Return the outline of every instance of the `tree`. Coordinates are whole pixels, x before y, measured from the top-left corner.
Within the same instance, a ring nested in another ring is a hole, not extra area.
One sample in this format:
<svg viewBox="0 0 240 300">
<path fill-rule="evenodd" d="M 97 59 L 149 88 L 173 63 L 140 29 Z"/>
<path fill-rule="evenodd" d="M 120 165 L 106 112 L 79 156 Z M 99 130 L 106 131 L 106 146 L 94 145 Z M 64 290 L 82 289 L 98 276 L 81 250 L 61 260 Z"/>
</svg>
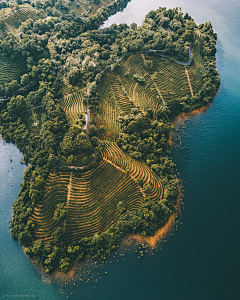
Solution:
<svg viewBox="0 0 240 300">
<path fill-rule="evenodd" d="M 7 96 L 10 96 L 16 93 L 20 87 L 20 86 L 16 80 L 13 80 L 5 86 L 5 88 Z"/>
<path fill-rule="evenodd" d="M 143 186 L 144 183 L 142 178 L 137 178 L 137 182 L 140 187 L 144 187 Z"/>
<path fill-rule="evenodd" d="M 136 74 L 133 75 L 133 78 L 137 81 L 142 84 L 145 82 L 145 77 L 141 75 L 136 73 Z"/>
<path fill-rule="evenodd" d="M 145 193 L 149 193 L 152 189 L 152 184 L 150 183 L 146 183 L 145 185 L 144 183 L 143 190 Z"/>
<path fill-rule="evenodd" d="M 70 165 L 72 165 L 74 161 L 74 157 L 72 153 L 68 158 L 67 160 L 67 164 Z"/>
<path fill-rule="evenodd" d="M 81 73 L 79 69 L 78 68 L 74 68 L 76 69 L 71 70 L 69 74 L 68 73 L 68 77 L 70 84 L 75 85 L 80 82 L 81 78 Z"/>
<path fill-rule="evenodd" d="M 144 62 L 144 66 L 148 69 L 146 70 L 152 70 L 153 66 L 153 61 L 149 60 L 145 60 Z"/>
<path fill-rule="evenodd" d="M 42 5 L 41 0 L 35 0 L 34 3 L 36 8 L 39 9 L 40 9 Z"/>
<path fill-rule="evenodd" d="M 19 95 L 15 97 L 10 98 L 12 99 L 7 104 L 8 112 L 13 115 L 18 115 L 27 108 L 27 103 L 24 97 Z"/>
<path fill-rule="evenodd" d="M 64 235 L 63 228 L 59 227 L 58 227 L 54 230 L 53 235 L 53 237 L 56 242 L 60 242 L 62 239 Z"/>
<path fill-rule="evenodd" d="M 54 221 L 58 223 L 59 223 L 63 222 L 66 218 L 67 214 L 67 205 L 64 203 L 62 203 L 57 205 L 57 208 L 54 213 Z"/>
<path fill-rule="evenodd" d="M 125 204 L 121 201 L 119 201 L 117 205 L 117 208 L 120 213 L 123 213 L 126 209 L 126 208 Z"/>
<path fill-rule="evenodd" d="M 130 28 L 133 30 L 137 30 L 137 24 L 136 23 L 132 23 L 131 25 L 130 23 Z"/>
<path fill-rule="evenodd" d="M 59 267 L 63 272 L 67 272 L 70 268 L 71 267 L 70 258 L 66 257 L 65 257 L 61 259 L 59 263 Z"/>
<path fill-rule="evenodd" d="M 21 78 L 21 85 L 25 86 L 26 85 L 29 83 L 29 78 L 28 74 L 24 74 Z"/>
</svg>

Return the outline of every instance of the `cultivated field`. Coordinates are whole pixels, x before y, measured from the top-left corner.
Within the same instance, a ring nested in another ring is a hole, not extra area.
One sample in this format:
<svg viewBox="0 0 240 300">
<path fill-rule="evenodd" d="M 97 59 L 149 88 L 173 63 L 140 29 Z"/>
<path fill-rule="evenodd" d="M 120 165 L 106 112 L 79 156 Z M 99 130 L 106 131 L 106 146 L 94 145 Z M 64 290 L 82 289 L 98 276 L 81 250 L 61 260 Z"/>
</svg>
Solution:
<svg viewBox="0 0 240 300">
<path fill-rule="evenodd" d="M 36 20 L 40 18 L 45 16 L 39 12 L 29 5 L 20 5 L 20 7 L 19 9 L 12 12 L 5 18 L 5 22 L 7 25 L 16 29 L 18 29 L 21 24 L 27 20 L 32 19 L 32 20 Z"/>
<path fill-rule="evenodd" d="M 82 114 L 85 115 L 86 107 L 84 104 L 84 100 L 86 99 L 85 92 L 85 90 L 80 90 L 78 91 L 73 93 L 65 96 L 63 98 L 60 102 L 61 107 L 62 107 L 66 114 L 67 119 L 72 123 L 75 120 L 80 118 L 78 117 Z"/>
<path fill-rule="evenodd" d="M 20 81 L 20 77 L 24 74 L 27 73 L 27 68 L 26 61 L 21 58 L 23 57 L 15 58 L 13 61 L 11 58 L 4 56 L 4 57 L 0 55 L 0 85 L 6 83 L 7 83 L 13 80 L 17 80 L 18 82 Z"/>
<path fill-rule="evenodd" d="M 91 13 L 95 13 L 98 9 L 102 7 L 106 7 L 108 4 L 112 2 L 112 0 L 100 0 L 99 3 L 100 4 L 93 4 L 93 6 L 91 10 Z"/>
<path fill-rule="evenodd" d="M 107 143 L 105 150 L 103 154 L 103 159 L 97 168 L 83 173 L 78 177 L 72 172 L 61 173 L 58 175 L 54 174 L 50 174 L 45 185 L 44 199 L 37 204 L 31 217 L 36 224 L 35 233 L 36 238 L 46 241 L 51 241 L 53 232 L 58 226 L 53 219 L 54 212 L 58 203 L 66 203 L 68 207 L 68 212 L 66 220 L 63 227 L 65 232 L 64 243 L 68 243 L 83 237 L 89 237 L 96 233 L 105 231 L 108 227 L 129 211 L 137 210 L 144 201 L 145 194 L 142 189 L 137 183 L 137 178 L 142 178 L 145 183 L 152 182 L 152 189 L 147 196 L 150 196 L 152 200 L 159 201 L 163 195 L 163 187 L 160 178 L 142 161 L 136 161 L 126 154 L 117 146 L 111 143 Z M 117 209 L 117 202 L 122 201 L 126 206 L 126 211 L 122 215 Z M 126 174 L 126 168 L 129 168 L 129 174 Z"/>
<path fill-rule="evenodd" d="M 202 83 L 202 64 L 199 56 L 195 50 L 194 54 L 197 59 L 192 62 L 190 66 L 182 66 L 167 58 L 156 56 L 151 56 L 147 54 L 133 54 L 121 62 L 118 72 L 107 70 L 104 74 L 97 90 L 99 99 L 99 110 L 93 119 L 98 126 L 103 125 L 108 133 L 105 140 L 113 141 L 117 138 L 119 131 L 118 123 L 116 118 L 121 110 L 128 114 L 133 106 L 138 106 L 143 110 L 152 109 L 155 114 L 162 105 L 167 105 L 169 100 L 186 96 L 192 96 L 199 91 Z M 145 66 L 144 61 L 153 61 L 153 66 L 149 71 Z M 134 77 L 135 73 L 144 77 L 144 82 L 138 82 Z"/>
<path fill-rule="evenodd" d="M 90 10 L 91 6 L 91 0 L 76 0 L 72 2 L 68 2 L 67 6 L 69 7 L 69 11 L 72 12 L 73 12 L 77 15 L 84 14 L 82 13 L 86 13 Z"/>
</svg>

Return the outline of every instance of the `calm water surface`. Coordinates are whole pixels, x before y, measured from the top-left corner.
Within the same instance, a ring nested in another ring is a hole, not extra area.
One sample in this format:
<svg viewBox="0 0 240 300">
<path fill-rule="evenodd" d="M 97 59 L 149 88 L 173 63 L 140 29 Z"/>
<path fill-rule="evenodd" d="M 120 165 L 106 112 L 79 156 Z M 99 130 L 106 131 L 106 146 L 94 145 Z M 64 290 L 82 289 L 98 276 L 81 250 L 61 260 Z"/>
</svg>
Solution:
<svg viewBox="0 0 240 300">
<path fill-rule="evenodd" d="M 21 247 L 11 239 L 7 220 L 11 218 L 13 201 L 17 196 L 24 168 L 18 161 L 22 156 L 14 145 L 0 143 L 0 168 L 1 172 L 0 199 L 0 299 L 21 298 L 16 296 L 26 295 L 20 299 L 32 299 L 26 296 L 36 296 L 36 299 L 81 299 L 85 300 L 100 299 L 152 299 L 175 300 L 209 299 L 213 300 L 240 299 L 239 277 L 240 269 L 240 244 L 239 237 L 240 223 L 239 219 L 240 205 L 239 197 L 240 167 L 239 152 L 240 138 L 240 44 L 239 27 L 240 4 L 238 0 L 223 1 L 215 0 L 192 1 L 188 0 L 170 0 L 166 1 L 154 0 L 133 0 L 124 11 L 110 18 L 105 25 L 137 22 L 140 26 L 147 12 L 160 6 L 173 7 L 181 7 L 183 12 L 188 12 L 198 24 L 210 20 L 218 36 L 217 66 L 221 77 L 221 88 L 208 110 L 185 121 L 185 127 L 178 130 L 181 140 L 181 146 L 175 145 L 172 155 L 185 187 L 184 208 L 178 228 L 158 249 L 149 252 L 139 260 L 133 248 L 126 252 L 123 248 L 117 259 L 111 259 L 112 263 L 96 268 L 90 265 L 81 274 L 82 281 L 77 280 L 71 284 L 65 285 L 49 282 L 49 278 L 41 275 L 32 265 L 24 254 Z M 91 274 L 87 273 L 91 268 Z"/>
</svg>

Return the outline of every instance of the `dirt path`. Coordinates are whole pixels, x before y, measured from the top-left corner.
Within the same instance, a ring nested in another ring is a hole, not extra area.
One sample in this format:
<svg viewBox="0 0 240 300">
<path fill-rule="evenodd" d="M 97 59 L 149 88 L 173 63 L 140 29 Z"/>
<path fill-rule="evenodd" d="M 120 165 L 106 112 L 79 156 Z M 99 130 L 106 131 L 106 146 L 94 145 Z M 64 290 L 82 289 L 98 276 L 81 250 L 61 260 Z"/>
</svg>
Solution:
<svg viewBox="0 0 240 300">
<path fill-rule="evenodd" d="M 187 76 L 188 81 L 191 94 L 192 98 L 194 96 L 191 84 L 188 72 L 186 66 L 185 67 L 185 72 Z"/>
<path fill-rule="evenodd" d="M 72 172 L 70 172 L 70 177 L 68 187 L 67 201 L 66 204 L 68 208 L 68 206 L 70 197 L 71 191 L 72 175 Z M 63 232 L 65 232 L 66 220 L 64 222 L 63 228 Z"/>
<path fill-rule="evenodd" d="M 72 173 L 71 171 L 70 176 L 68 188 L 67 203 L 66 203 L 68 207 L 68 205 L 70 196 L 71 190 L 72 176 Z"/>
<path fill-rule="evenodd" d="M 159 95 L 164 105 L 166 105 L 166 104 L 165 100 L 164 100 L 162 95 L 154 80 L 153 81 L 153 82 L 155 86 L 155 88 L 156 88 Z"/>
</svg>

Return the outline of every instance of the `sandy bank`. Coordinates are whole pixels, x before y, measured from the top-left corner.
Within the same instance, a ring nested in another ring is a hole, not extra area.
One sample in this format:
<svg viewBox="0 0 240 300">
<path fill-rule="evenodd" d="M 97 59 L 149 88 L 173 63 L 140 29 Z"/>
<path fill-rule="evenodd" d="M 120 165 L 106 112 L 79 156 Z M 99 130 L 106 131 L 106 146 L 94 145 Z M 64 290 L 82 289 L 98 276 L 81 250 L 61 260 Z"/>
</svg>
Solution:
<svg viewBox="0 0 240 300">
<path fill-rule="evenodd" d="M 207 105 L 195 110 L 191 112 L 186 113 L 182 113 L 175 118 L 172 122 L 172 125 L 177 126 L 177 125 L 182 123 L 193 115 L 199 114 L 202 113 L 208 109 L 211 104 L 212 103 L 208 103 Z M 172 146 L 173 144 L 173 130 L 172 130 L 169 135 L 169 145 Z"/>
<path fill-rule="evenodd" d="M 139 234 L 133 235 L 128 236 L 128 237 L 123 239 L 122 244 L 126 244 L 128 245 L 134 243 L 144 243 L 151 247 L 152 249 L 156 247 L 157 243 L 164 239 L 169 232 L 173 227 L 175 223 L 174 222 L 180 211 L 181 201 L 181 193 L 180 186 L 177 188 L 179 189 L 179 193 L 177 201 L 177 210 L 169 217 L 168 221 L 163 227 L 156 231 L 155 235 L 151 237 L 143 237 Z"/>
</svg>

